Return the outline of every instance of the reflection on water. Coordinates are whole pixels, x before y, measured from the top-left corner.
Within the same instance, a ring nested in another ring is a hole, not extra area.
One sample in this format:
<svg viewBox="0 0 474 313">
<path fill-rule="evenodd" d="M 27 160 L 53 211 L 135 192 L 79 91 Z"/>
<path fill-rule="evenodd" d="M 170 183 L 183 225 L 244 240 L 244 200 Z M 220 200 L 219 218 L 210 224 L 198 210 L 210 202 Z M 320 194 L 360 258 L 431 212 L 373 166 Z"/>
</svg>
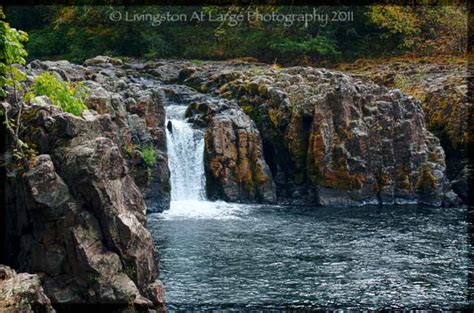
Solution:
<svg viewBox="0 0 474 313">
<path fill-rule="evenodd" d="M 403 207 L 381 208 L 377 207 L 349 208 L 344 209 L 238 205 L 195 201 L 174 202 L 170 211 L 149 216 L 148 226 L 160 251 L 160 274 L 166 288 L 166 298 L 170 309 L 187 309 L 298 308 L 364 308 L 371 309 L 394 308 L 458 308 L 467 306 L 467 283 L 468 251 L 466 213 L 461 209 Z"/>
</svg>

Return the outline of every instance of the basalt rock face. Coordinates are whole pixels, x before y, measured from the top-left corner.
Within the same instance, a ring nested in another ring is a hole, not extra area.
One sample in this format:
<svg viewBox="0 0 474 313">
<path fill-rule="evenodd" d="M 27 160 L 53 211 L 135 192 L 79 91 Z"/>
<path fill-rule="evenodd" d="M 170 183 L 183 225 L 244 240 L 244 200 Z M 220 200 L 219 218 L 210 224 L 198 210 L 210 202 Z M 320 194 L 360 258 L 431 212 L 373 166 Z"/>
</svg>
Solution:
<svg viewBox="0 0 474 313">
<path fill-rule="evenodd" d="M 158 279 L 158 255 L 146 226 L 146 210 L 161 210 L 169 205 L 169 189 L 164 122 L 165 118 L 160 89 L 129 76 L 124 68 L 95 62 L 97 67 L 83 67 L 64 62 L 35 62 L 27 66 L 28 85 L 34 76 L 47 69 L 63 80 L 82 81 L 89 91 L 86 103 L 91 109 L 76 117 L 50 104 L 48 97 L 38 97 L 30 104 L 24 104 L 22 116 L 22 139 L 37 151 L 37 156 L 30 159 L 26 169 L 10 168 L 7 184 L 7 204 L 4 210 L 5 222 L 2 221 L 6 236 L 3 254 L 7 263 L 21 272 L 37 273 L 45 294 L 54 306 L 67 309 L 67 305 L 88 304 L 109 304 L 118 311 L 131 311 L 164 310 L 164 286 Z M 157 158 L 152 167 L 144 163 L 142 151 L 145 146 L 155 148 Z M 158 202 L 156 208 L 146 204 Z M 13 107 L 11 113 L 17 112 L 17 108 Z"/>
<path fill-rule="evenodd" d="M 163 103 L 165 97 L 158 81 L 153 79 L 147 80 L 140 77 L 144 74 L 128 65 L 120 66 L 121 60 L 104 57 L 98 57 L 86 61 L 87 67 L 73 64 L 63 61 L 52 62 L 48 61 L 34 61 L 27 66 L 28 79 L 31 83 L 35 76 L 46 70 L 52 73 L 62 80 L 82 83 L 87 89 L 87 97 L 84 103 L 92 110 L 88 117 L 97 113 L 107 129 L 96 129 L 97 132 L 104 131 L 104 136 L 111 138 L 119 147 L 135 182 L 144 195 L 148 210 L 152 212 L 159 212 L 169 208 L 170 195 L 169 172 L 167 164 L 166 135 L 164 125 L 166 119 Z M 146 164 L 143 153 L 147 149 L 155 149 L 156 156 L 154 164 Z M 88 123 L 81 126 L 87 128 Z"/>
<path fill-rule="evenodd" d="M 402 59 L 398 60 L 388 60 L 372 64 L 363 60 L 350 64 L 345 64 L 338 66 L 342 69 L 349 72 L 354 76 L 367 81 L 372 81 L 389 88 L 396 88 L 419 99 L 425 115 L 427 129 L 439 138 L 446 155 L 447 178 L 451 180 L 454 190 L 466 204 L 470 200 L 466 196 L 469 192 L 469 179 L 472 179 L 472 165 L 469 158 L 469 148 L 474 142 L 473 130 L 471 121 L 474 113 L 474 108 L 468 97 L 469 73 L 469 61 L 460 59 L 447 61 L 440 59 L 421 59 L 417 60 Z"/>
<path fill-rule="evenodd" d="M 223 63 L 210 63 L 203 66 L 183 70 L 180 76 L 183 82 L 199 90 L 237 101 L 240 108 L 255 122 L 263 141 L 264 158 L 270 169 L 276 185 L 279 202 L 305 203 L 315 203 L 323 205 L 358 205 L 368 203 L 421 203 L 438 206 L 454 200 L 445 175 L 444 151 L 439 144 L 439 140 L 426 130 L 423 111 L 418 101 L 399 92 L 359 81 L 341 73 L 320 69 L 299 67 L 276 69 L 265 66 L 248 65 L 234 66 Z"/>
<path fill-rule="evenodd" d="M 258 131 L 253 121 L 238 108 L 231 108 L 212 115 L 205 136 L 205 168 L 207 180 L 207 194 L 212 199 L 223 199 L 227 201 L 238 202 L 243 202 L 276 203 L 276 191 L 271 172 L 264 159 L 262 142 Z"/>
<path fill-rule="evenodd" d="M 27 75 L 26 89 L 36 76 L 46 69 L 61 80 L 83 83 L 88 89 L 86 103 L 90 110 L 76 117 L 52 105 L 47 97 L 37 97 L 23 108 L 21 137 L 38 153 L 24 169 L 10 168 L 6 183 L 8 199 L 2 213 L 2 229 L 6 236 L 2 252 L 7 263 L 20 272 L 38 273 L 0 285 L 0 305 L 11 306 L 11 298 L 5 297 L 3 292 L 17 283 L 28 284 L 28 302 L 47 312 L 51 306 L 84 303 L 109 303 L 119 310 L 164 310 L 164 288 L 158 277 L 158 260 L 151 236 L 146 227 L 146 210 L 156 212 L 168 208 L 170 197 L 169 173 L 167 160 L 164 104 L 176 103 L 188 106 L 186 114 L 189 122 L 205 130 L 205 166 L 209 198 L 240 202 L 295 203 L 329 205 L 359 205 L 367 203 L 398 203 L 413 202 L 434 205 L 448 204 L 457 201 L 446 179 L 444 156 L 439 140 L 426 130 L 423 110 L 416 100 L 402 93 L 357 80 L 339 72 L 301 67 L 278 69 L 261 64 L 205 62 L 199 67 L 187 62 L 160 62 L 128 64 L 106 57 L 89 60 L 82 66 L 63 61 L 35 61 L 23 69 Z M 461 194 L 466 184 L 462 175 L 454 181 L 453 188 Z M 144 153 L 152 149 L 155 153 L 154 162 L 147 162 Z M 11 117 L 15 117 L 19 107 L 12 106 Z M 5 162 L 12 159 L 12 153 L 5 153 Z"/>
<path fill-rule="evenodd" d="M 87 139 L 90 134 L 82 133 L 83 137 L 67 138 L 68 134 L 60 125 L 62 123 L 79 126 L 75 124 L 79 119 L 63 113 L 53 114 L 48 117 L 50 127 L 65 135 L 56 139 L 50 154 L 38 155 L 23 177 L 10 180 L 9 193 L 15 198 L 9 201 L 8 230 L 10 245 L 7 250 L 9 262 L 22 271 L 40 273 L 45 292 L 54 304 L 73 304 L 88 303 L 111 304 L 139 309 L 164 306 L 162 295 L 148 294 L 149 287 L 154 285 L 158 274 L 158 263 L 151 236 L 145 227 L 145 203 L 142 195 L 131 176 L 118 146 L 110 139 L 103 137 Z"/>
<path fill-rule="evenodd" d="M 205 167 L 207 198 L 213 200 L 222 200 L 234 202 L 259 203 L 276 203 L 276 190 L 271 172 L 264 158 L 262 141 L 260 133 L 252 119 L 244 113 L 235 101 L 200 93 L 190 87 L 179 85 L 171 85 L 164 88 L 168 103 L 188 106 L 185 115 L 188 122 L 205 131 L 204 163 Z"/>
</svg>

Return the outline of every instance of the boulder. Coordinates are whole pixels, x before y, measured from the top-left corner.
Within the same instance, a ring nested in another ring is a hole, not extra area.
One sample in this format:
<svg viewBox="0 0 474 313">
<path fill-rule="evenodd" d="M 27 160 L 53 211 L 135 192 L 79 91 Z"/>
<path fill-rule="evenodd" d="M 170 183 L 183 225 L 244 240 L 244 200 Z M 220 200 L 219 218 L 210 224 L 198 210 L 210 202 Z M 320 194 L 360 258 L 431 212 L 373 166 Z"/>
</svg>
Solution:
<svg viewBox="0 0 474 313">
<path fill-rule="evenodd" d="M 145 296 L 149 286 L 155 284 L 158 271 L 155 250 L 151 236 L 145 227 L 145 205 L 142 195 L 127 172 L 127 168 L 118 148 L 110 139 L 100 137 L 72 147 L 57 148 L 58 153 L 52 157 L 48 155 L 39 155 L 28 172 L 24 174 L 23 183 L 17 182 L 16 196 L 21 196 L 23 200 L 15 202 L 19 211 L 9 230 L 10 238 L 17 238 L 19 244 L 11 247 L 10 262 L 24 271 L 42 273 L 41 277 L 46 293 L 53 303 L 64 305 L 71 303 L 95 303 L 100 304 L 111 303 L 128 307 L 143 306 L 145 302 L 150 307 L 154 307 L 158 300 L 154 298 L 148 300 Z"/>
<path fill-rule="evenodd" d="M 155 80 L 138 79 L 126 76 L 126 70 L 118 66 L 122 62 L 109 57 L 99 56 L 93 59 L 86 60 L 85 66 L 78 66 L 65 61 L 52 62 L 48 61 L 35 61 L 27 66 L 27 72 L 33 76 L 45 70 L 56 72 L 65 72 L 72 80 L 79 81 L 87 89 L 87 96 L 84 101 L 89 110 L 83 112 L 82 116 L 75 119 L 56 117 L 56 124 L 52 125 L 52 120 L 49 116 L 57 113 L 48 98 L 44 96 L 36 98 L 34 102 L 35 109 L 41 110 L 42 117 L 37 123 L 40 128 L 32 130 L 40 142 L 40 153 L 49 153 L 53 145 L 51 141 L 60 138 L 72 138 L 76 142 L 101 136 L 109 137 L 119 146 L 130 170 L 130 174 L 143 194 L 149 211 L 154 212 L 159 212 L 169 208 L 170 195 L 169 174 L 167 163 L 164 100 L 164 93 L 159 83 Z M 157 156 L 155 164 L 146 164 L 140 151 L 146 148 L 151 148 L 155 149 Z M 106 69 L 94 66 L 98 64 L 109 64 Z M 46 134 L 53 131 L 54 136 Z"/>
<path fill-rule="evenodd" d="M 96 56 L 96 57 L 89 59 L 85 60 L 83 64 L 84 65 L 86 66 L 97 65 L 109 64 L 114 65 L 122 65 L 123 63 L 123 61 L 117 58 L 113 58 L 108 56 Z"/>
<path fill-rule="evenodd" d="M 40 278 L 36 274 L 18 273 L 9 267 L 4 265 L 0 265 L 0 311 L 5 313 L 10 312 L 12 313 L 17 312 L 35 312 L 44 313 L 55 312 L 48 297 L 45 294 L 41 284 Z"/>
<path fill-rule="evenodd" d="M 472 183 L 473 172 L 471 167 L 467 163 L 462 169 L 455 178 L 451 181 L 453 190 L 461 199 L 465 203 L 469 204 L 472 199 L 470 199 L 471 195 L 470 195 Z"/>
</svg>

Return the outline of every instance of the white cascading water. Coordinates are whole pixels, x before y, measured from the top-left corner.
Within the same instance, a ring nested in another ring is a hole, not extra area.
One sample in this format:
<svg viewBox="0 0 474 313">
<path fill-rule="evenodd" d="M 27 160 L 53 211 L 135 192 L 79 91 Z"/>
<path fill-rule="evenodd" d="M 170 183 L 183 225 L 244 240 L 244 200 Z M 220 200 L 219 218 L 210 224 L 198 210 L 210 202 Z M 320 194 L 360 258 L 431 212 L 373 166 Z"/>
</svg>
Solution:
<svg viewBox="0 0 474 313">
<path fill-rule="evenodd" d="M 168 162 L 170 170 L 171 194 L 171 198 L 170 209 L 162 213 L 165 218 L 215 218 L 220 219 L 235 218 L 234 213 L 239 209 L 239 205 L 227 203 L 221 201 L 215 202 L 206 201 L 204 163 L 204 135 L 202 130 L 194 129 L 190 123 L 186 122 L 184 117 L 187 106 L 173 105 L 168 105 L 166 109 L 167 120 L 166 125 L 171 121 L 171 131 L 166 127 L 168 158 Z"/>
<path fill-rule="evenodd" d="M 171 132 L 167 127 L 167 146 L 171 176 L 171 201 L 192 200 L 196 201 L 205 200 L 205 180 L 203 159 L 204 147 L 204 141 L 203 134 L 199 131 L 192 128 L 190 124 L 184 121 L 184 111 L 187 107 L 179 106 L 169 106 L 167 109 L 168 121 L 171 122 L 172 128 Z"/>
</svg>

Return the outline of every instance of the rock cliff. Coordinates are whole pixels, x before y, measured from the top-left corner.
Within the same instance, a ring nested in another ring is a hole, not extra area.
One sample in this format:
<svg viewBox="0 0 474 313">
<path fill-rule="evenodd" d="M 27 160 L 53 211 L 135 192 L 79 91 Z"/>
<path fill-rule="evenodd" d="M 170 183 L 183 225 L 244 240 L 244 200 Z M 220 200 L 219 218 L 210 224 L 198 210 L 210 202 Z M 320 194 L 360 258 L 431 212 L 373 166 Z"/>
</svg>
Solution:
<svg viewBox="0 0 474 313">
<path fill-rule="evenodd" d="M 469 87 L 469 62 L 465 59 L 451 59 L 446 60 L 442 58 L 410 59 L 380 60 L 376 63 L 362 60 L 351 64 L 344 64 L 337 66 L 342 70 L 349 72 L 354 76 L 367 81 L 373 81 L 378 84 L 394 89 L 398 89 L 419 99 L 425 115 L 427 129 L 440 139 L 441 145 L 445 151 L 446 155 L 447 177 L 451 182 L 453 189 L 465 203 L 472 203 L 472 196 L 469 200 L 469 186 L 472 181 L 472 165 L 469 158 L 469 150 L 474 142 L 473 130 L 471 121 L 474 113 L 474 108 L 470 102 L 468 94 Z"/>
<path fill-rule="evenodd" d="M 212 115 L 207 130 L 205 140 L 205 168 L 207 176 L 207 192 L 210 197 L 234 202 L 239 201 L 255 201 L 261 203 L 276 203 L 276 191 L 271 172 L 264 158 L 262 142 L 258 131 L 252 120 L 238 108 L 231 108 Z"/>
<path fill-rule="evenodd" d="M 262 141 L 260 133 L 252 119 L 242 111 L 236 102 L 232 100 L 201 93 L 189 87 L 178 85 L 166 86 L 165 91 L 174 102 L 187 106 L 186 115 L 188 122 L 193 123 L 195 127 L 205 129 L 205 140 L 204 159 L 206 179 L 206 189 L 208 200 L 222 200 L 234 202 L 261 203 L 273 203 L 277 202 L 276 189 L 270 169 L 264 158 Z M 181 69 L 185 72 L 187 64 L 181 64 Z"/>
<path fill-rule="evenodd" d="M 264 158 L 275 181 L 279 202 L 306 203 L 316 203 L 322 205 L 359 205 L 369 203 L 421 203 L 439 206 L 457 201 L 446 179 L 444 153 L 437 138 L 426 130 L 424 113 L 418 101 L 398 91 L 394 91 L 369 83 L 364 83 L 340 72 L 304 67 L 281 69 L 255 64 L 237 66 L 224 63 L 212 63 L 182 71 L 180 77 L 184 83 L 201 91 L 237 101 L 238 105 L 255 123 L 262 137 Z"/>
<path fill-rule="evenodd" d="M 159 90 L 128 73 L 126 68 L 108 58 L 96 58 L 85 63 L 88 67 L 71 64 L 65 61 L 51 62 L 34 61 L 24 69 L 27 75 L 26 89 L 37 74 L 45 70 L 51 72 L 61 80 L 76 82 L 80 81 L 87 87 L 88 95 L 85 101 L 90 110 L 79 116 L 72 115 L 51 104 L 47 97 L 38 97 L 23 107 L 21 138 L 38 154 L 29 160 L 26 170 L 15 166 L 13 162 L 9 163 L 3 226 L 5 236 L 2 253 L 7 264 L 22 272 L 37 273 L 45 294 L 53 306 L 62 310 L 83 304 L 110 305 L 104 309 L 144 311 L 149 310 L 164 311 L 164 287 L 158 279 L 158 255 L 146 226 L 146 210 L 159 211 L 169 207 L 169 187 L 164 124 L 165 120 L 162 96 Z M 156 158 L 153 163 L 145 163 L 143 152 L 145 148 L 154 150 Z M 12 105 L 10 113 L 18 113 L 18 108 Z M 5 157 L 8 163 L 12 156 L 7 150 Z"/>
<path fill-rule="evenodd" d="M 28 79 L 31 83 L 35 76 L 44 71 L 50 71 L 62 80 L 74 82 L 81 82 L 87 91 L 87 97 L 85 103 L 91 111 L 88 116 L 74 124 L 70 123 L 68 131 L 79 134 L 82 139 L 90 125 L 95 123 L 95 130 L 87 133 L 88 138 L 96 137 L 101 134 L 112 139 L 118 146 L 126 160 L 131 175 L 143 194 L 149 210 L 153 212 L 159 212 L 169 207 L 169 171 L 167 166 L 166 135 L 164 130 L 165 116 L 163 103 L 165 97 L 162 91 L 158 80 L 143 78 L 138 70 L 133 68 L 129 65 L 120 65 L 115 59 L 104 57 L 98 57 L 85 62 L 86 66 L 75 65 L 65 61 L 52 62 L 48 61 L 34 61 L 27 66 Z M 142 153 L 146 149 L 153 149 L 156 154 L 155 162 L 151 164 L 146 163 Z M 88 119 L 94 119 L 91 115 L 97 115 L 100 122 L 89 123 Z M 40 145 L 40 153 L 47 148 Z"/>
</svg>

